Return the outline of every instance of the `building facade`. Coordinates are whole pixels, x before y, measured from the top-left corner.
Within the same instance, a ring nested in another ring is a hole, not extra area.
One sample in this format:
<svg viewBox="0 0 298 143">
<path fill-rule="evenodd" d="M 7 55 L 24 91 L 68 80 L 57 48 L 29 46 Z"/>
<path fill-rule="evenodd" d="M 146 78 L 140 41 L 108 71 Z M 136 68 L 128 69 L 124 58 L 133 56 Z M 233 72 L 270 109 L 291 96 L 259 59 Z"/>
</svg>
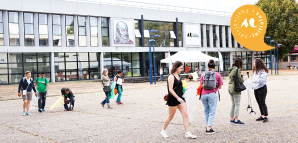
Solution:
<svg viewBox="0 0 298 143">
<path fill-rule="evenodd" d="M 149 38 L 156 34 L 161 36 L 156 38 L 155 52 L 156 74 L 159 75 L 159 69 L 162 65 L 167 73 L 167 64 L 161 64 L 160 60 L 166 58 L 169 52 L 173 54 L 179 51 L 201 51 L 214 57 L 218 57 L 217 53 L 218 49 L 222 52 L 224 61 L 224 70 L 226 71 L 232 64 L 234 59 L 237 57 L 243 58 L 244 70 L 248 70 L 252 69 L 253 59 L 256 57 L 262 58 L 270 69 L 270 60 L 269 55 L 263 52 L 254 52 L 244 48 L 232 37 L 230 26 L 230 22 L 231 14 L 193 9 L 175 7 L 117 0 L 112 2 L 108 1 L 83 1 L 77 0 L 73 1 L 61 0 L 10 0 L 0 5 L 0 75 L 1 79 L 0 84 L 13 84 L 18 83 L 26 71 L 31 71 L 34 79 L 39 76 L 40 71 L 45 71 L 48 79 L 52 82 L 84 80 L 100 79 L 103 68 L 109 69 L 109 77 L 114 76 L 118 70 L 123 70 L 126 77 L 133 77 L 148 76 L 149 72 Z M 204 63 L 185 63 L 193 72 L 196 65 L 200 67 L 204 66 Z M 153 29 L 157 31 L 153 33 L 148 32 Z"/>
</svg>

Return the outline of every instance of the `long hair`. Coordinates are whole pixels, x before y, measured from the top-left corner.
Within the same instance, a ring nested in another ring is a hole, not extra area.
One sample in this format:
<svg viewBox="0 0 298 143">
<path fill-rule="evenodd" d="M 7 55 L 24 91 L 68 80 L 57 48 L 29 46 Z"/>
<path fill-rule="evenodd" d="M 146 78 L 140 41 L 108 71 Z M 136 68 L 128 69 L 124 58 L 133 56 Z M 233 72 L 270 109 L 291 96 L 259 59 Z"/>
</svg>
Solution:
<svg viewBox="0 0 298 143">
<path fill-rule="evenodd" d="M 105 74 L 108 70 L 109 69 L 104 69 L 102 73 L 102 75 L 106 76 L 105 75 Z"/>
<path fill-rule="evenodd" d="M 243 69 L 243 65 L 242 60 L 241 58 L 236 58 L 233 64 L 231 65 L 234 66 L 235 66 L 241 69 L 242 70 Z"/>
<path fill-rule="evenodd" d="M 257 75 L 258 73 L 258 72 L 263 70 L 267 72 L 268 74 L 268 70 L 263 60 L 259 58 L 256 58 L 255 61 L 255 63 L 253 67 L 253 72 L 257 71 L 256 72 Z"/>
<path fill-rule="evenodd" d="M 170 73 L 173 74 L 177 71 L 177 69 L 183 65 L 182 62 L 178 61 L 176 61 L 173 65 L 171 70 Z"/>
<path fill-rule="evenodd" d="M 208 67 L 214 69 L 215 67 L 215 63 L 213 59 L 211 59 L 208 64 Z"/>
</svg>

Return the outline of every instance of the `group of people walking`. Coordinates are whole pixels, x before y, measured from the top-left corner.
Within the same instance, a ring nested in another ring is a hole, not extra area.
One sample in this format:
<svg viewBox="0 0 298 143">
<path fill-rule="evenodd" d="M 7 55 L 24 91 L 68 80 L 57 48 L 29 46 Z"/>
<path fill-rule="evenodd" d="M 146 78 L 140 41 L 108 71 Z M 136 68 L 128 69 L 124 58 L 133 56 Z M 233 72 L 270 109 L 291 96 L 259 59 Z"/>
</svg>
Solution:
<svg viewBox="0 0 298 143">
<path fill-rule="evenodd" d="M 190 133 L 188 121 L 187 106 L 183 97 L 182 87 L 182 83 L 181 78 L 179 74 L 183 71 L 183 63 L 177 60 L 173 65 L 168 78 L 168 93 L 167 104 L 169 108 L 169 114 L 165 121 L 161 134 L 165 138 L 169 137 L 166 130 L 170 122 L 173 118 L 178 108 L 183 118 L 183 124 L 185 131 L 185 138 L 194 138 L 198 137 Z M 201 92 L 200 99 L 204 107 L 205 120 L 206 124 L 206 134 L 214 134 L 215 132 L 212 127 L 216 113 L 217 102 L 220 98 L 220 93 L 216 94 L 223 84 L 222 78 L 220 74 L 215 71 L 215 64 L 214 60 L 210 60 L 208 64 L 208 70 L 201 76 L 200 81 L 202 88 Z M 257 58 L 254 62 L 253 69 L 253 79 L 252 81 L 255 97 L 260 109 L 261 115 L 256 121 L 263 121 L 263 123 L 268 122 L 268 112 L 265 100 L 266 100 L 267 90 L 266 81 L 267 83 L 268 70 L 264 63 L 262 59 Z M 236 58 L 232 66 L 228 69 L 229 73 L 229 87 L 228 91 L 230 95 L 232 103 L 230 114 L 230 123 L 237 125 L 245 125 L 239 118 L 239 112 L 241 97 L 241 92 L 235 90 L 235 82 L 234 77 L 238 78 L 238 83 L 243 84 L 248 78 L 247 76 L 243 77 L 241 74 L 241 70 L 243 65 L 241 58 Z"/>
</svg>

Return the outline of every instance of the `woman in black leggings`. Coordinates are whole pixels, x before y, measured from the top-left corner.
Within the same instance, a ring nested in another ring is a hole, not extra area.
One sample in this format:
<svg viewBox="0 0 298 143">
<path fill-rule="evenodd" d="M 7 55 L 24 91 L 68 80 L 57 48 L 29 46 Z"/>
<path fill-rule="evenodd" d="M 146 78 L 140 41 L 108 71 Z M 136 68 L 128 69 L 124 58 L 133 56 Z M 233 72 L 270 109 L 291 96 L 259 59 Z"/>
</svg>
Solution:
<svg viewBox="0 0 298 143">
<path fill-rule="evenodd" d="M 265 65 L 263 60 L 259 58 L 257 58 L 256 60 L 255 58 L 253 69 L 253 82 L 252 80 L 254 92 L 257 103 L 258 103 L 261 114 L 261 116 L 255 121 L 263 121 L 263 123 L 265 123 L 269 121 L 268 118 L 268 113 L 267 106 L 265 102 L 267 93 L 267 88 L 266 84 L 267 82 L 268 70 L 266 66 Z"/>
</svg>

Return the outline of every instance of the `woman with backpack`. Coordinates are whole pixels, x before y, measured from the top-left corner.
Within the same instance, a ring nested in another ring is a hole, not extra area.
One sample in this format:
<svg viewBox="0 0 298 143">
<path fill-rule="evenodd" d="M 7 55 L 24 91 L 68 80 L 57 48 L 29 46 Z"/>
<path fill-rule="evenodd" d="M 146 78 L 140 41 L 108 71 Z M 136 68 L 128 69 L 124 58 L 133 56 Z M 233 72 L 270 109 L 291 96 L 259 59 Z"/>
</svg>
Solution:
<svg viewBox="0 0 298 143">
<path fill-rule="evenodd" d="M 218 97 L 216 93 L 219 90 L 217 89 L 221 89 L 223 82 L 220 74 L 214 71 L 215 69 L 215 64 L 214 60 L 211 59 L 208 64 L 208 70 L 201 76 L 200 83 L 203 84 L 203 85 L 200 98 L 203 104 L 204 108 L 205 118 L 207 127 L 206 128 L 206 134 L 214 134 L 215 132 L 212 128 L 216 112 L 217 103 Z"/>
<path fill-rule="evenodd" d="M 263 60 L 259 58 L 258 58 L 256 59 L 255 59 L 253 67 L 253 80 L 252 80 L 255 97 L 259 107 L 261 114 L 261 116 L 255 121 L 263 121 L 263 123 L 265 123 L 269 121 L 268 118 L 268 113 L 267 106 L 265 102 L 267 93 L 267 88 L 266 84 L 267 82 L 268 70 L 266 66 L 265 65 Z"/>
<path fill-rule="evenodd" d="M 239 115 L 239 111 L 241 98 L 241 91 L 239 92 L 235 91 L 235 85 L 234 81 L 233 76 L 237 75 L 239 83 L 244 83 L 244 82 L 247 78 L 248 77 L 242 78 L 241 76 L 241 72 L 243 64 L 241 58 L 236 58 L 234 62 L 230 68 L 228 69 L 229 73 L 229 77 L 230 81 L 229 82 L 229 86 L 228 91 L 231 97 L 232 105 L 230 112 L 230 118 L 231 116 L 230 123 L 231 123 L 235 125 L 243 125 L 245 124 L 238 119 Z"/>
<path fill-rule="evenodd" d="M 178 108 L 183 118 L 183 123 L 185 131 L 185 137 L 187 138 L 191 138 L 193 139 L 197 137 L 197 136 L 191 134 L 189 130 L 188 120 L 187 107 L 185 101 L 186 100 L 182 97 L 183 95 L 182 83 L 181 78 L 179 74 L 181 73 L 183 69 L 183 65 L 182 62 L 178 61 L 176 61 L 173 65 L 173 66 L 170 72 L 172 74 L 168 76 L 168 81 L 167 79 L 168 85 L 168 95 L 167 104 L 169 108 L 169 115 L 167 119 L 165 120 L 163 130 L 162 128 L 161 134 L 164 138 L 168 138 L 170 136 L 168 136 L 166 131 L 167 127 L 174 116 L 176 112 L 177 108 Z"/>
<path fill-rule="evenodd" d="M 23 113 L 24 117 L 26 115 L 30 115 L 29 111 L 30 103 L 30 102 L 32 98 L 32 91 L 31 93 L 32 89 L 33 89 L 35 93 L 35 96 L 37 96 L 37 92 L 35 88 L 33 79 L 31 77 L 31 73 L 30 71 L 26 71 L 25 75 L 26 76 L 22 78 L 19 83 L 18 91 L 18 95 L 20 98 L 21 94 L 24 102 L 23 105 Z"/>
<path fill-rule="evenodd" d="M 110 100 L 109 102 L 110 94 L 110 90 L 105 91 L 105 87 L 110 87 L 111 85 L 110 80 L 108 76 L 108 70 L 106 69 L 104 69 L 102 75 L 102 83 L 104 88 L 103 89 L 106 95 L 106 97 L 101 103 L 101 104 L 104 109 L 104 106 L 107 102 L 108 108 L 108 109 L 112 109 L 112 107 L 110 105 Z"/>
</svg>

